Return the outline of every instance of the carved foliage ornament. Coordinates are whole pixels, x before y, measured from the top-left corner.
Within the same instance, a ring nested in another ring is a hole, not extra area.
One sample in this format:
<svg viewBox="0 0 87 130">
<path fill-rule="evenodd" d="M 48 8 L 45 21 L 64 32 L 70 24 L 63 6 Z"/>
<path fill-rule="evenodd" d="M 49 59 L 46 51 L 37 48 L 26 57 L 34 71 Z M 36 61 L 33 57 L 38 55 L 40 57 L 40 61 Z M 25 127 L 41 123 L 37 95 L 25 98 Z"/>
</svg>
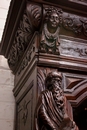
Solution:
<svg viewBox="0 0 87 130">
<path fill-rule="evenodd" d="M 8 61 L 10 67 L 14 67 L 19 60 L 20 58 L 23 54 L 23 53 L 25 50 L 33 34 L 33 30 L 29 22 L 28 17 L 25 11 L 23 15 L 23 19 L 24 20 L 20 21 L 20 25 L 16 33 L 14 42 L 13 43 L 9 56 Z"/>
<path fill-rule="evenodd" d="M 40 96 L 39 96 L 36 108 L 35 115 L 35 130 L 40 130 L 38 129 L 43 130 L 78 130 L 78 128 L 73 120 L 74 119 L 71 119 L 67 112 L 66 106 L 65 103 L 65 97 L 63 91 L 61 87 L 61 83 L 62 77 L 61 73 L 53 72 L 49 72 L 45 80 L 45 85 L 46 89 L 40 93 Z"/>
<path fill-rule="evenodd" d="M 78 55 L 81 57 L 87 57 L 87 48 L 82 48 L 84 49 L 78 48 L 74 48 L 70 47 L 64 48 L 66 47 L 61 47 L 64 49 L 69 51 L 70 53 L 73 49 L 74 53 L 76 52 L 80 54 Z"/>
<path fill-rule="evenodd" d="M 36 31 L 39 27 L 41 22 L 42 16 L 42 7 L 40 5 L 32 3 L 28 2 L 30 3 L 27 3 L 27 13 L 30 20 L 32 26 L 35 27 Z"/>
<path fill-rule="evenodd" d="M 71 16 L 68 14 L 67 16 L 63 16 L 63 20 L 62 24 L 65 29 L 70 30 L 77 34 L 81 34 L 83 32 L 84 35 L 87 36 L 87 19 L 84 19 L 83 17 L 83 19 L 79 17 L 77 17 L 73 15 Z"/>
</svg>

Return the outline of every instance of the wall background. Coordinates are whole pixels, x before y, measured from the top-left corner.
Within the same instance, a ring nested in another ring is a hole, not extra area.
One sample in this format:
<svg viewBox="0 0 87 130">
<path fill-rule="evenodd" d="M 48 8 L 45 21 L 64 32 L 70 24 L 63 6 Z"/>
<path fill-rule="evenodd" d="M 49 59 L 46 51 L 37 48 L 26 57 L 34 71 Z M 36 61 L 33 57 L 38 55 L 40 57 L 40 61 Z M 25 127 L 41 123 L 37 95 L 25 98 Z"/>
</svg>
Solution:
<svg viewBox="0 0 87 130">
<path fill-rule="evenodd" d="M 0 130 L 13 130 L 14 124 L 14 117 L 15 105 L 15 101 L 12 90 L 13 90 L 14 84 L 13 85 L 14 81 L 14 77 L 12 73 L 11 72 L 11 71 L 8 66 L 7 61 L 3 56 L 0 56 Z"/>
<path fill-rule="evenodd" d="M 0 0 L 0 42 L 1 40 L 1 39 L 4 27 L 7 16 L 8 11 L 10 3 L 11 0 Z"/>
</svg>

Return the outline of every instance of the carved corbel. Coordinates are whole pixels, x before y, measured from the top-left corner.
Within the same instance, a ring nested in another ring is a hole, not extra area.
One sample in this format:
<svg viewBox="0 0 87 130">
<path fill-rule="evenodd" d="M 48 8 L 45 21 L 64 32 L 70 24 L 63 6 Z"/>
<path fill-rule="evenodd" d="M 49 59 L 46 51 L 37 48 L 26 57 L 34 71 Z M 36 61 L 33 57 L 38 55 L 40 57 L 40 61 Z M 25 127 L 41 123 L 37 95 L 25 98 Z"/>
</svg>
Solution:
<svg viewBox="0 0 87 130">
<path fill-rule="evenodd" d="M 57 55 L 61 54 L 59 52 L 59 43 L 60 45 L 59 34 L 60 26 L 62 22 L 62 10 L 59 8 L 51 6 L 44 5 L 43 8 L 43 16 L 44 14 L 43 19 L 43 25 L 41 30 L 40 43 L 40 47 L 39 51 L 43 53 L 44 53 L 59 54 Z"/>
</svg>

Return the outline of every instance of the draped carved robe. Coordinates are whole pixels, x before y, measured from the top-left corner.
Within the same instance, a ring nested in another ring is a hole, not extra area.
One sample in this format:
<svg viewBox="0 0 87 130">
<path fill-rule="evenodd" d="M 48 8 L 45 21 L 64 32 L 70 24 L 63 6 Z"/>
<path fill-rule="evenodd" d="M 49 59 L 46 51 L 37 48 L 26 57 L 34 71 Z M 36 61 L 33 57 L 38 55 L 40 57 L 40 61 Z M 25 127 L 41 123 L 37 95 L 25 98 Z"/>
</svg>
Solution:
<svg viewBox="0 0 87 130">
<path fill-rule="evenodd" d="M 34 130 L 78 130 L 78 128 L 73 120 L 72 121 L 68 115 L 67 116 L 67 111 L 65 114 L 63 110 L 59 109 L 55 102 L 55 100 L 54 100 L 52 92 L 48 90 L 46 90 L 44 91 L 40 94 L 36 108 L 35 115 Z"/>
<path fill-rule="evenodd" d="M 60 130 L 59 128 L 61 124 L 61 123 L 63 120 L 63 112 L 57 108 L 57 105 L 56 105 L 51 91 L 45 90 L 46 91 L 42 92 L 39 98 L 36 109 L 35 116 L 35 130 L 51 130 L 55 129 Z"/>
</svg>

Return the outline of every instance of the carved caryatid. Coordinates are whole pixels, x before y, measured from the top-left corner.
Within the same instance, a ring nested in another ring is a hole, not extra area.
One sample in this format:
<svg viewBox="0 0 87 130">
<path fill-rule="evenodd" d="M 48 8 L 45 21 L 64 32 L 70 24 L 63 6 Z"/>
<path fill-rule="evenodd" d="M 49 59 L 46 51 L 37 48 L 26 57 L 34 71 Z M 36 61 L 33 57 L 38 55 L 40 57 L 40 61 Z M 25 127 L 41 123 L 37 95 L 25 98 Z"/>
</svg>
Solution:
<svg viewBox="0 0 87 130">
<path fill-rule="evenodd" d="M 65 102 L 65 97 L 63 91 L 61 87 L 61 83 L 62 79 L 61 73 L 53 72 L 49 72 L 45 80 L 45 85 L 46 89 L 43 91 L 41 93 L 38 99 L 38 100 L 35 113 L 35 126 L 34 130 L 78 130 L 78 128 L 75 123 L 70 117 L 67 113 Z"/>
<path fill-rule="evenodd" d="M 53 7 L 49 7 L 51 6 L 45 8 L 46 15 L 45 16 L 45 21 L 43 25 L 41 36 L 40 43 L 40 51 L 43 52 L 57 54 L 55 53 L 59 54 L 59 49 L 58 47 L 60 43 L 59 38 L 59 28 L 61 21 L 61 16 L 62 12 L 61 9 Z"/>
</svg>

